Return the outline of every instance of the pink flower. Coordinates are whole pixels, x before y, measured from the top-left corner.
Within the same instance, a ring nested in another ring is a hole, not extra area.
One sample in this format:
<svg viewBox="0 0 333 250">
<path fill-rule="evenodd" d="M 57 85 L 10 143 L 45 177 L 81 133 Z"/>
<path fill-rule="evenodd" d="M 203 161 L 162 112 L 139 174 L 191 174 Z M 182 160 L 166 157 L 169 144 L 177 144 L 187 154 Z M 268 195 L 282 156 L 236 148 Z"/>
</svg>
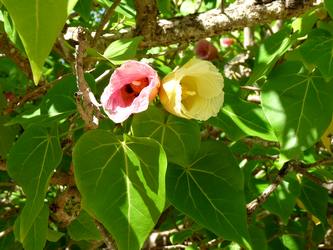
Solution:
<svg viewBox="0 0 333 250">
<path fill-rule="evenodd" d="M 157 94 L 160 83 L 159 78 L 155 70 L 145 63 L 132 60 L 126 62 L 113 72 L 109 83 L 101 96 L 101 103 L 106 113 L 110 119 L 116 123 L 120 123 L 126 120 L 131 114 L 145 111 L 148 107 L 150 101 L 154 99 Z"/>
<path fill-rule="evenodd" d="M 204 39 L 200 39 L 196 44 L 195 50 L 197 57 L 204 60 L 208 60 L 210 61 L 216 59 L 218 56 L 218 52 L 215 46 L 213 45 L 208 41 Z"/>
</svg>

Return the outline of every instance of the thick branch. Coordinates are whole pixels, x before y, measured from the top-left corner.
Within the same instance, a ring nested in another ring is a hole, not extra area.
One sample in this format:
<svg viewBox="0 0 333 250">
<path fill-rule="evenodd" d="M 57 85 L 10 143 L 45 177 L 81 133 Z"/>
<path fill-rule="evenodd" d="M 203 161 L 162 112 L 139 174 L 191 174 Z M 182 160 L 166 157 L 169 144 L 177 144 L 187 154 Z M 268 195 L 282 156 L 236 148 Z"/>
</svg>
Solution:
<svg viewBox="0 0 333 250">
<path fill-rule="evenodd" d="M 157 29 L 157 19 L 158 13 L 157 4 L 156 0 L 135 0 L 136 12 L 137 12 L 136 17 L 136 35 L 143 35 L 145 40 L 153 40 L 155 35 L 156 27 Z"/>
<path fill-rule="evenodd" d="M 83 29 L 79 27 L 78 39 L 79 45 L 77 46 L 76 61 L 75 68 L 76 72 L 77 84 L 79 92 L 77 98 L 77 107 L 82 119 L 84 120 L 87 128 L 90 129 L 97 128 L 98 124 L 97 118 L 94 115 L 95 109 L 98 105 L 96 100 L 87 83 L 84 76 L 84 67 L 83 60 L 85 51 L 87 46 L 86 35 Z"/>
<path fill-rule="evenodd" d="M 308 10 L 314 5 L 310 4 L 304 6 L 297 6 L 294 8 L 286 8 L 284 0 L 279 0 L 266 4 L 254 4 L 240 3 L 231 4 L 222 13 L 221 9 L 215 9 L 199 14 L 194 14 L 183 17 L 174 18 L 169 20 L 159 20 L 155 33 L 150 35 L 151 40 L 147 34 L 141 47 L 165 46 L 175 43 L 179 43 L 192 40 L 194 41 L 203 38 L 221 34 L 229 31 L 246 27 L 250 27 L 255 25 L 268 23 L 278 19 L 284 19 L 299 16 Z M 154 15 L 148 16 L 152 18 Z M 147 28 L 147 33 L 149 28 Z M 154 30 L 149 31 L 153 32 Z"/>
</svg>

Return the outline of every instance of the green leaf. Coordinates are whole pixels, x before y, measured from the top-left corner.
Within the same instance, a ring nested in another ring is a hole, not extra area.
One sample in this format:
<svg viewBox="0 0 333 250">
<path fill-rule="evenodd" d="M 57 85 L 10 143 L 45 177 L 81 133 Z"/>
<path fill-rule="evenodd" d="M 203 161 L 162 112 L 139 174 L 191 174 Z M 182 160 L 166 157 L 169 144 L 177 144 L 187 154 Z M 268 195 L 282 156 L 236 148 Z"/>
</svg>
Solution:
<svg viewBox="0 0 333 250">
<path fill-rule="evenodd" d="M 240 98 L 236 97 L 231 94 L 225 93 L 225 103 L 223 106 L 222 112 L 219 113 L 217 117 L 214 117 L 209 120 L 211 124 L 222 129 L 228 136 L 230 139 L 237 140 L 245 136 L 256 136 L 261 138 L 265 140 L 275 141 L 276 137 L 260 106 L 256 104 L 247 102 Z"/>
<path fill-rule="evenodd" d="M 261 99 L 264 112 L 271 124 L 281 145 L 281 150 L 288 158 L 296 158 L 301 156 L 302 152 L 317 142 L 331 121 L 333 108 L 333 100 L 330 95 L 333 91 L 333 82 L 326 82 L 317 70 L 311 73 L 307 72 L 302 64 L 298 62 L 286 62 L 278 67 L 273 71 L 263 89 Z"/>
<path fill-rule="evenodd" d="M 56 1 L 50 0 L 21 0 L 17 1 L 9 0 L 1 0 L 9 12 L 22 41 L 32 68 L 33 76 L 35 84 L 39 82 L 42 72 L 43 65 L 50 52 L 57 37 L 61 31 L 64 25 L 68 15 L 76 4 L 77 0 L 60 0 Z"/>
<path fill-rule="evenodd" d="M 300 52 L 307 63 L 316 65 L 323 76 L 327 80 L 332 79 L 333 75 L 333 38 L 332 34 L 324 30 L 318 29 L 314 29 L 309 35 L 308 39 L 304 42 L 300 48 Z"/>
<path fill-rule="evenodd" d="M 14 234 L 19 233 L 16 236 L 20 241 L 22 243 L 25 250 L 43 250 L 45 245 L 48 233 L 48 221 L 49 211 L 47 206 L 43 204 L 42 208 L 37 214 L 33 224 L 27 233 L 27 236 L 23 239 L 19 236 L 21 229 L 21 223 L 22 215 L 19 216 L 16 222 L 14 228 L 15 226 Z"/>
<path fill-rule="evenodd" d="M 325 7 L 327 10 L 330 16 L 333 18 L 333 2 L 330 0 L 324 0 L 324 3 Z"/>
<path fill-rule="evenodd" d="M 83 210 L 82 210 L 80 214 L 68 227 L 68 233 L 72 239 L 76 241 L 85 240 L 89 241 L 92 240 L 100 240 L 102 239 L 100 233 L 97 228 L 95 223 L 94 222 L 92 217 L 90 217 L 88 213 Z"/>
<path fill-rule="evenodd" d="M 221 143 L 213 141 L 209 141 L 201 143 L 201 148 L 195 159 L 189 164 L 182 166 L 173 164 L 169 164 L 167 174 L 167 196 L 169 201 L 178 209 L 191 217 L 196 221 L 219 236 L 229 240 L 233 240 L 249 248 L 250 248 L 247 227 L 243 185 L 243 177 L 237 163 L 233 157 L 229 149 Z"/>
<path fill-rule="evenodd" d="M 44 128 L 35 126 L 32 126 L 28 129 L 27 129 L 12 148 L 7 161 L 9 174 L 22 188 L 27 197 L 26 203 L 21 213 L 20 220 L 20 237 L 21 241 L 24 241 L 36 219 L 44 204 L 44 199 L 50 177 L 52 176 L 54 169 L 60 164 L 62 157 L 62 152 L 59 140 L 56 131 L 50 131 Z"/>
<path fill-rule="evenodd" d="M 247 83 L 249 85 L 251 85 L 259 80 L 269 74 L 270 71 L 276 63 L 292 45 L 295 39 L 289 35 L 290 33 L 290 29 L 284 29 L 280 31 L 267 38 L 262 45 L 260 45 L 258 53 L 255 63 L 253 71 Z"/>
<path fill-rule="evenodd" d="M 88 132 L 82 136 L 75 146 L 73 154 L 76 182 L 82 197 L 83 208 L 92 216 L 101 222 L 116 240 L 119 250 L 139 250 L 142 246 L 145 240 L 153 228 L 165 206 L 165 176 L 167 163 L 165 154 L 161 146 L 155 140 L 147 138 L 126 137 L 122 140 L 106 130 L 95 130 Z"/>
<path fill-rule="evenodd" d="M 138 37 L 120 39 L 113 42 L 108 46 L 104 52 L 103 56 L 108 59 L 111 63 L 118 65 L 123 63 L 123 62 L 127 60 L 132 59 L 136 56 L 136 52 L 140 42 L 143 40 L 143 36 L 136 36 Z"/>
<path fill-rule="evenodd" d="M 148 111 L 137 114 L 133 117 L 132 125 L 133 135 L 141 137 L 149 137 L 158 141 L 163 147 L 167 155 L 168 161 L 180 164 L 185 164 L 191 161 L 198 151 L 200 146 L 200 129 L 197 122 L 176 117 L 154 106 L 150 106 Z"/>
<path fill-rule="evenodd" d="M 16 126 L 7 126 L 3 125 L 10 119 L 8 117 L 0 116 L 0 139 L 1 137 L 0 144 L 0 158 L 5 159 L 7 158 L 7 155 L 15 140 L 18 133 L 18 129 L 20 129 Z"/>
<path fill-rule="evenodd" d="M 327 225 L 327 215 L 326 217 L 327 212 L 328 196 L 327 190 L 320 186 L 305 178 L 303 178 L 301 186 L 301 192 L 299 197 L 305 208 L 316 217 L 325 225 Z"/>
</svg>

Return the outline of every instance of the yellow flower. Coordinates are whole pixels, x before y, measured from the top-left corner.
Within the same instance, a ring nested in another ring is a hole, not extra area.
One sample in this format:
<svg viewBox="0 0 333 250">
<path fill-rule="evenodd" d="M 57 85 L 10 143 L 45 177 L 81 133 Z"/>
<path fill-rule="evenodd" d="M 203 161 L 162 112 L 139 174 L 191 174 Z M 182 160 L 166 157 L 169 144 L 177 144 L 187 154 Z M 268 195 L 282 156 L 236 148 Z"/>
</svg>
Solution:
<svg viewBox="0 0 333 250">
<path fill-rule="evenodd" d="M 211 62 L 195 58 L 193 58 L 180 68 L 167 75 L 162 81 L 162 84 L 160 92 L 160 100 L 166 110 L 177 116 L 189 119 L 206 120 L 215 115 L 219 112 L 224 100 L 224 94 L 223 90 L 224 82 L 222 75 L 218 71 L 218 70 Z"/>
</svg>

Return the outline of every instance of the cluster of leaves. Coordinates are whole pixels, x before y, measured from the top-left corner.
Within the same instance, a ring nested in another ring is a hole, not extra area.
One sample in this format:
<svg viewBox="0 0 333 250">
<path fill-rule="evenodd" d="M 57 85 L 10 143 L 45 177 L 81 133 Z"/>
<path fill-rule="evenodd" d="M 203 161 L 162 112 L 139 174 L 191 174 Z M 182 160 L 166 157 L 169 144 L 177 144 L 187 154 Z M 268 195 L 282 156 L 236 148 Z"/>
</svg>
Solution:
<svg viewBox="0 0 333 250">
<path fill-rule="evenodd" d="M 250 249 L 315 249 L 324 242 L 333 219 L 329 213 L 333 206 L 329 192 L 317 182 L 325 183 L 333 179 L 332 168 L 315 163 L 322 159 L 330 159 L 330 148 L 324 148 L 320 142 L 321 138 L 330 145 L 330 132 L 325 133 L 331 122 L 333 110 L 333 63 L 333 5 L 329 0 L 301 17 L 285 22 L 278 32 L 272 34 L 270 26 L 254 26 L 254 44 L 245 56 L 247 49 L 242 46 L 243 33 L 238 30 L 227 35 L 236 42 L 224 48 L 219 42 L 226 36 L 213 37 L 211 41 L 219 50 L 221 57 L 213 62 L 222 71 L 231 68 L 237 77 L 225 80 L 225 102 L 220 113 L 205 123 L 178 118 L 165 112 L 157 101 L 145 112 L 135 115 L 123 124 L 113 124 L 109 119 L 101 119 L 98 129 L 86 131 L 83 120 L 77 112 L 75 94 L 78 90 L 73 69 L 75 48 L 71 39 L 57 39 L 65 23 L 67 28 L 82 26 L 89 31 L 96 31 L 103 14 L 113 3 L 107 0 L 13 1 L 1 0 L 0 19 L 0 34 L 5 33 L 18 50 L 29 58 L 34 79 L 28 79 L 25 73 L 6 56 L 0 56 L 0 116 L 0 159 L 8 168 L 0 173 L 0 228 L 4 233 L 0 238 L 0 249 L 56 249 L 68 247 L 72 249 L 97 249 L 103 247 L 103 234 L 98 229 L 101 223 L 112 236 L 120 250 L 145 248 L 158 249 L 158 242 L 146 241 L 153 229 L 160 240 L 189 249 L 232 249 L 243 247 Z M 98 48 L 87 48 L 86 63 L 92 67 L 85 77 L 95 95 L 99 96 L 115 66 L 128 59 L 142 59 L 150 63 L 163 75 L 194 56 L 194 44 L 190 43 L 181 46 L 159 47 L 146 50 L 137 49 L 142 37 L 116 40 L 101 52 Z M 312 178 L 292 172 L 287 175 L 275 191 L 255 213 L 247 216 L 246 204 L 258 196 L 271 183 L 284 162 L 294 160 L 318 166 L 307 172 Z M 178 1 L 158 1 L 161 14 L 165 18 L 218 7 L 215 1 L 201 1 L 200 6 L 191 0 Z M 131 0 L 120 2 L 106 29 L 116 32 L 135 26 L 135 7 Z M 7 106 L 29 93 L 40 79 L 50 88 L 47 93 L 9 111 Z M 74 171 L 75 180 L 59 184 L 54 179 L 63 175 L 70 180 Z M 72 190 L 77 188 L 81 196 L 80 206 Z M 250 78 L 243 74 L 246 67 L 252 71 Z M 260 102 L 250 102 L 251 98 L 260 96 Z M 248 86 L 255 87 L 255 92 Z M 59 209 L 64 215 L 59 216 Z"/>
</svg>

